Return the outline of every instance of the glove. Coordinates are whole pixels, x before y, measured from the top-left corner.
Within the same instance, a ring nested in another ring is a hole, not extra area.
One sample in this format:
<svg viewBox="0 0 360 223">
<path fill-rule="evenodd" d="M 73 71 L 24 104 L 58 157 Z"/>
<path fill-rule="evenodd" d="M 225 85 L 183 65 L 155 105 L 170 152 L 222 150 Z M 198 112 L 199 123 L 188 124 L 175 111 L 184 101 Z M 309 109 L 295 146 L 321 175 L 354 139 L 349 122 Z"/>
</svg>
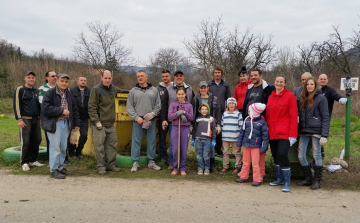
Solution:
<svg viewBox="0 0 360 223">
<path fill-rule="evenodd" d="M 216 133 L 217 135 L 221 133 L 221 129 L 220 125 L 216 125 Z"/>
<path fill-rule="evenodd" d="M 212 148 L 215 147 L 216 143 L 216 140 L 212 140 L 211 142 L 211 146 Z"/>
<path fill-rule="evenodd" d="M 340 98 L 339 100 L 339 104 L 340 102 L 343 106 L 344 105 L 347 103 L 347 98 Z"/>
<path fill-rule="evenodd" d="M 320 145 L 325 145 L 327 142 L 327 138 L 323 137 L 321 137 L 320 140 Z"/>
<path fill-rule="evenodd" d="M 156 115 L 152 112 L 145 114 L 144 119 L 148 121 L 152 120 L 155 116 Z"/>
<path fill-rule="evenodd" d="M 185 123 L 186 121 L 187 123 L 187 117 L 186 119 L 185 115 L 181 115 L 180 118 L 181 118 L 181 122 Z"/>
<path fill-rule="evenodd" d="M 267 152 L 265 152 L 261 150 L 260 149 L 260 154 L 265 154 Z"/>
<path fill-rule="evenodd" d="M 71 132 L 70 138 L 69 140 L 70 144 L 74 144 L 72 145 L 76 144 L 77 140 L 77 138 L 79 130 L 77 127 L 75 130 L 74 128 Z"/>
<path fill-rule="evenodd" d="M 175 113 L 177 117 L 179 117 L 185 113 L 185 111 L 181 110 L 180 110 Z"/>
<path fill-rule="evenodd" d="M 289 137 L 290 146 L 292 146 L 297 140 L 297 139 L 293 137 Z"/>
<path fill-rule="evenodd" d="M 102 128 L 102 126 L 101 122 L 97 122 L 96 124 L 96 128 L 99 130 L 103 129 Z"/>
<path fill-rule="evenodd" d="M 191 141 L 191 146 L 195 147 L 194 146 L 195 144 L 195 140 L 193 138 Z"/>
<path fill-rule="evenodd" d="M 146 120 L 145 120 L 142 125 L 142 128 L 145 129 L 149 129 L 151 124 L 151 122 Z"/>
</svg>

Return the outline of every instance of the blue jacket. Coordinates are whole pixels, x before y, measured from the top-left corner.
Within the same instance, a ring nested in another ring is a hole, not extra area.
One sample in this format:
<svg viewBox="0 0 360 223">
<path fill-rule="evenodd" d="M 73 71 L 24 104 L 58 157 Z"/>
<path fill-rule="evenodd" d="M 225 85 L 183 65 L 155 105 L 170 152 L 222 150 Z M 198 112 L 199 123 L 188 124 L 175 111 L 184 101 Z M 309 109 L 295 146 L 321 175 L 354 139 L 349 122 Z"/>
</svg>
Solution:
<svg viewBox="0 0 360 223">
<path fill-rule="evenodd" d="M 251 130 L 251 120 L 250 118 L 246 118 L 243 125 L 245 125 L 245 129 L 244 131 L 242 126 L 239 137 L 237 143 L 237 147 L 241 147 L 242 146 L 252 148 L 260 148 L 261 152 L 266 152 L 268 148 L 269 141 L 269 137 L 267 128 L 267 124 L 265 120 L 261 117 L 260 116 L 253 119 L 253 127 L 252 136 L 250 140 L 249 137 Z"/>
</svg>

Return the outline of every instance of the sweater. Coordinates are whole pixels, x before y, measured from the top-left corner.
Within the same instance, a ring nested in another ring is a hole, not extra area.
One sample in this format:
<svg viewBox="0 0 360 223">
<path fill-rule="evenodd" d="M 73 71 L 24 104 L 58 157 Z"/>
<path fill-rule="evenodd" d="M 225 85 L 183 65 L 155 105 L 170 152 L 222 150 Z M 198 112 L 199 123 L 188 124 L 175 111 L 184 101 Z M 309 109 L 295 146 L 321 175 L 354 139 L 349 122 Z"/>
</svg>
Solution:
<svg viewBox="0 0 360 223">
<path fill-rule="evenodd" d="M 216 124 L 214 118 L 207 114 L 206 116 L 200 115 L 202 116 L 197 117 L 194 123 L 192 135 L 193 140 L 195 138 L 214 140 L 216 140 Z"/>
<path fill-rule="evenodd" d="M 30 88 L 28 88 L 24 85 L 17 87 L 14 94 L 13 107 L 16 121 L 17 120 L 19 120 L 23 119 L 23 116 L 32 117 L 39 117 L 40 115 L 40 105 L 38 97 L 39 93 L 38 89 L 34 87 Z"/>
<path fill-rule="evenodd" d="M 241 114 L 237 109 L 233 112 L 225 111 L 222 117 L 221 123 L 222 135 L 222 140 L 225 141 L 232 142 L 236 142 L 239 136 L 241 127 L 242 127 L 243 123 L 243 119 Z"/>
<path fill-rule="evenodd" d="M 176 116 L 176 112 L 179 110 L 184 110 L 185 112 L 185 114 L 184 114 L 187 119 L 187 123 L 186 121 L 185 123 L 180 121 L 181 126 L 190 126 L 192 121 L 193 121 L 193 110 L 192 105 L 188 102 L 181 103 L 178 101 L 176 101 L 172 103 L 169 108 L 168 117 L 169 121 L 173 123 L 171 124 L 174 126 L 178 126 L 179 124 L 179 117 Z"/>
</svg>

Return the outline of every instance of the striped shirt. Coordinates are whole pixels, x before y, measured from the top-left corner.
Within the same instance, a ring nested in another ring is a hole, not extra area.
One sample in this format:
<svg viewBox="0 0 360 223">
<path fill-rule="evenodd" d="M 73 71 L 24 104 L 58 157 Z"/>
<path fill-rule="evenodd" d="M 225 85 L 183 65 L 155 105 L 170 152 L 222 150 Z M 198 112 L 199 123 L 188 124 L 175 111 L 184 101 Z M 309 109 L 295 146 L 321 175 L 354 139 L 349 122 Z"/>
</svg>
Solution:
<svg viewBox="0 0 360 223">
<path fill-rule="evenodd" d="M 237 109 L 233 112 L 225 111 L 222 117 L 221 123 L 222 133 L 222 140 L 225 141 L 232 142 L 236 142 L 240 133 L 240 130 L 243 124 L 243 119 L 241 114 Z"/>
</svg>

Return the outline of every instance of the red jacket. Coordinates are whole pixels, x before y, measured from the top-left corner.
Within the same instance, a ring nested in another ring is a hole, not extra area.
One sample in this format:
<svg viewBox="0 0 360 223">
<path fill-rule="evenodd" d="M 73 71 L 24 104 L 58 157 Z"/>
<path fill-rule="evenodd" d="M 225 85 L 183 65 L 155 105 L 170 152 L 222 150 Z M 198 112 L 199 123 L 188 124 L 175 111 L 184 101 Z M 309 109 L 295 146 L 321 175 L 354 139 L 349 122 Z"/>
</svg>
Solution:
<svg viewBox="0 0 360 223">
<path fill-rule="evenodd" d="M 237 101 L 237 109 L 242 110 L 247 90 L 248 90 L 248 85 L 253 83 L 249 80 L 245 83 L 240 82 L 235 88 L 234 93 L 234 97 Z"/>
<path fill-rule="evenodd" d="M 276 90 L 272 91 L 271 95 L 269 97 L 267 104 L 266 110 L 267 110 L 266 114 L 266 118 L 268 126 L 270 140 L 277 139 L 284 139 L 288 140 L 289 137 L 297 138 L 298 134 L 298 126 L 297 119 L 298 115 L 297 108 L 297 101 L 295 95 L 285 88 L 284 90 L 277 95 Z"/>
</svg>

